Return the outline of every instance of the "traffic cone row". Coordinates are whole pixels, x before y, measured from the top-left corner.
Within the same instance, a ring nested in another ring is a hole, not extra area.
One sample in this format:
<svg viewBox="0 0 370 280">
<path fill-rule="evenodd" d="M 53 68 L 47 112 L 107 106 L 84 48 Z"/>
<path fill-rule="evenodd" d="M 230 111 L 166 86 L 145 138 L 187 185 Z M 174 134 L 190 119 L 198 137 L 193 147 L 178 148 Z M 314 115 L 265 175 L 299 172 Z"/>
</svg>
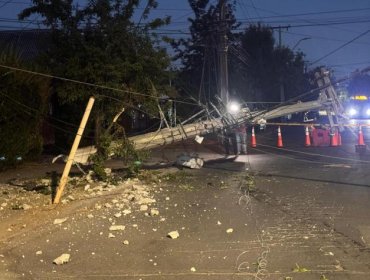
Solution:
<svg viewBox="0 0 370 280">
<path fill-rule="evenodd" d="M 341 146 L 342 145 L 342 141 L 340 131 L 336 130 L 330 134 L 330 146 L 333 147 Z M 311 141 L 308 125 L 305 128 L 305 147 L 309 147 L 312 146 Z M 277 135 L 278 136 L 277 141 L 277 145 L 278 149 L 283 147 L 283 142 L 281 130 L 280 126 L 278 126 Z M 358 140 L 358 146 L 365 146 L 364 137 L 363 135 L 361 126 L 359 127 Z M 257 144 L 254 127 L 252 127 L 251 138 L 251 147 L 257 147 Z"/>
</svg>

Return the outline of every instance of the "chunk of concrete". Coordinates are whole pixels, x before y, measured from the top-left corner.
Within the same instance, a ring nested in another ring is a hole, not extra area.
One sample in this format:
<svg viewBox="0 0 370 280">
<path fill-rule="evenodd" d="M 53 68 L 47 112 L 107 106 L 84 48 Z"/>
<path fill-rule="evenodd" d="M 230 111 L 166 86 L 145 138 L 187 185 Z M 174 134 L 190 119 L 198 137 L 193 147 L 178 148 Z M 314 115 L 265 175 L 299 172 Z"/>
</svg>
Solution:
<svg viewBox="0 0 370 280">
<path fill-rule="evenodd" d="M 168 237 L 172 239 L 177 239 L 179 236 L 179 234 L 177 230 L 176 231 L 172 231 L 167 234 L 167 238 Z"/>
<path fill-rule="evenodd" d="M 178 157 L 176 163 L 177 165 L 187 167 L 193 169 L 201 169 L 204 163 L 203 159 L 200 158 L 195 156 L 193 157 L 186 155 L 182 155 Z"/>
<path fill-rule="evenodd" d="M 109 230 L 112 231 L 122 231 L 126 228 L 125 227 L 124 225 L 114 225 L 110 226 Z"/>
<path fill-rule="evenodd" d="M 57 265 L 61 265 L 69 262 L 70 260 L 70 254 L 62 254 L 62 255 L 58 257 L 55 259 L 54 259 L 53 263 Z"/>
<path fill-rule="evenodd" d="M 68 220 L 68 218 L 63 218 L 59 219 L 55 219 L 53 223 L 54 225 L 59 224 L 61 224 Z"/>
</svg>

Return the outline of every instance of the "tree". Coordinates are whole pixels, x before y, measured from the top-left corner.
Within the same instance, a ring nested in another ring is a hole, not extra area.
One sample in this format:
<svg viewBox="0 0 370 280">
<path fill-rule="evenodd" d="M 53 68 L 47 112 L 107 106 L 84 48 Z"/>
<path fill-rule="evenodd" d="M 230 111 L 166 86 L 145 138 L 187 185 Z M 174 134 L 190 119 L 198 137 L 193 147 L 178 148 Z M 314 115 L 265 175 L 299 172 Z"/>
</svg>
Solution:
<svg viewBox="0 0 370 280">
<path fill-rule="evenodd" d="M 296 53 L 286 47 L 275 47 L 275 42 L 272 31 L 270 27 L 259 24 L 257 25 L 251 25 L 240 35 L 240 39 L 236 45 L 237 52 L 233 59 L 234 67 L 231 68 L 231 76 L 233 91 L 237 92 L 244 100 L 262 102 L 276 102 L 280 101 L 280 88 L 283 84 L 285 92 L 285 100 L 294 97 L 305 91 L 308 85 L 308 81 L 304 72 L 304 54 L 300 52 Z"/>
<path fill-rule="evenodd" d="M 52 42 L 48 50 L 40 59 L 41 66 L 53 75 L 91 84 L 101 85 L 122 90 L 123 91 L 114 91 L 53 79 L 53 90 L 57 97 L 59 105 L 57 117 L 76 124 L 81 116 L 80 112 L 91 94 L 98 97 L 91 116 L 95 121 L 95 131 L 98 139 L 101 131 L 112 119 L 114 114 L 123 106 L 127 108 L 139 104 L 145 104 L 141 108 L 151 107 L 154 99 L 146 98 L 145 94 L 151 94 L 152 84 L 161 89 L 165 90 L 166 76 L 166 70 L 170 62 L 166 52 L 163 48 L 158 47 L 157 40 L 151 34 L 152 30 L 169 22 L 169 18 L 151 20 L 145 23 L 135 24 L 133 18 L 134 13 L 141 1 L 137 0 L 126 1 L 118 0 L 91 0 L 85 8 L 81 9 L 73 5 L 73 0 L 33 0 L 33 6 L 22 11 L 19 16 L 21 20 L 33 14 L 38 14 L 44 19 L 43 23 L 51 30 Z M 157 2 L 153 0 L 148 0 L 141 19 L 147 19 L 151 9 L 157 8 Z M 134 93 L 139 92 L 145 95 Z"/>
<path fill-rule="evenodd" d="M 365 95 L 370 96 L 370 76 L 366 73 L 360 73 L 360 72 L 353 76 L 353 77 L 349 82 L 348 86 L 348 90 L 350 95 Z"/>
<path fill-rule="evenodd" d="M 176 52 L 175 60 L 181 61 L 182 66 L 179 71 L 176 83 L 184 95 L 189 95 L 203 103 L 210 102 L 218 93 L 218 57 L 220 49 L 219 39 L 220 41 L 220 3 L 215 4 L 210 4 L 210 0 L 188 0 L 190 6 L 194 13 L 194 18 L 189 18 L 190 26 L 190 37 L 171 42 Z M 231 31 L 238 27 L 233 12 L 235 5 L 235 0 L 226 4 L 227 15 L 226 16 L 227 19 L 225 24 L 226 32 L 229 41 L 233 41 L 235 36 Z"/>
<path fill-rule="evenodd" d="M 29 75 L 31 74 L 0 68 L 0 110 L 0 170 L 7 167 L 15 165 L 20 162 L 19 159 L 28 160 L 37 158 L 40 154 L 42 150 L 42 144 L 41 129 L 46 112 L 48 95 L 48 79 Z M 5 65 L 9 65 L 17 68 L 21 68 L 27 66 L 21 62 L 19 53 L 9 46 L 7 47 L 2 46 L 2 50 L 0 53 L 0 64 Z"/>
</svg>

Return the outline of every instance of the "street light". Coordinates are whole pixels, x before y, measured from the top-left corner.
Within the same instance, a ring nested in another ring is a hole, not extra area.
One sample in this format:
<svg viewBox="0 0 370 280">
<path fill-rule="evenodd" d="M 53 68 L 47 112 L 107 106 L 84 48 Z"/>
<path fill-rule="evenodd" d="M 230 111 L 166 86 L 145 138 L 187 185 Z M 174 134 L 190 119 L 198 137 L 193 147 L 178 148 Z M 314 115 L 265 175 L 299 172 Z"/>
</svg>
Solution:
<svg viewBox="0 0 370 280">
<path fill-rule="evenodd" d="M 299 45 L 299 43 L 305 40 L 311 39 L 311 37 L 306 37 L 304 38 L 303 38 L 297 41 L 297 43 L 293 46 L 292 51 Z"/>
</svg>

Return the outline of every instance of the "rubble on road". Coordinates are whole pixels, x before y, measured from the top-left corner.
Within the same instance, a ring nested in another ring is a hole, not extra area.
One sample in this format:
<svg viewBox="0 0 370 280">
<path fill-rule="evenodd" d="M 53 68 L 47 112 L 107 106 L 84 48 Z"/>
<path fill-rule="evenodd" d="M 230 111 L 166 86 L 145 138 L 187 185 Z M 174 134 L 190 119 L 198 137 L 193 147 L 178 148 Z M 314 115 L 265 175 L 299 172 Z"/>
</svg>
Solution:
<svg viewBox="0 0 370 280">
<path fill-rule="evenodd" d="M 182 155 L 177 158 L 176 163 L 177 165 L 187 167 L 193 169 L 198 169 L 202 168 L 203 164 L 204 164 L 204 160 L 200 158 L 196 155 L 192 156 L 186 155 Z"/>
<path fill-rule="evenodd" d="M 53 263 L 57 265 L 61 265 L 69 262 L 70 260 L 70 254 L 62 254 L 62 255 L 58 257 L 55 259 L 54 259 Z"/>
<path fill-rule="evenodd" d="M 167 234 L 167 238 L 168 237 L 172 239 L 177 239 L 179 236 L 179 234 L 177 230 L 176 231 L 172 231 Z"/>
<path fill-rule="evenodd" d="M 55 219 L 53 223 L 54 225 L 61 224 L 68 220 L 68 218 L 62 218 L 60 219 Z"/>
<path fill-rule="evenodd" d="M 122 231 L 126 228 L 125 227 L 124 225 L 113 225 L 109 227 L 109 230 L 112 231 Z"/>
</svg>

